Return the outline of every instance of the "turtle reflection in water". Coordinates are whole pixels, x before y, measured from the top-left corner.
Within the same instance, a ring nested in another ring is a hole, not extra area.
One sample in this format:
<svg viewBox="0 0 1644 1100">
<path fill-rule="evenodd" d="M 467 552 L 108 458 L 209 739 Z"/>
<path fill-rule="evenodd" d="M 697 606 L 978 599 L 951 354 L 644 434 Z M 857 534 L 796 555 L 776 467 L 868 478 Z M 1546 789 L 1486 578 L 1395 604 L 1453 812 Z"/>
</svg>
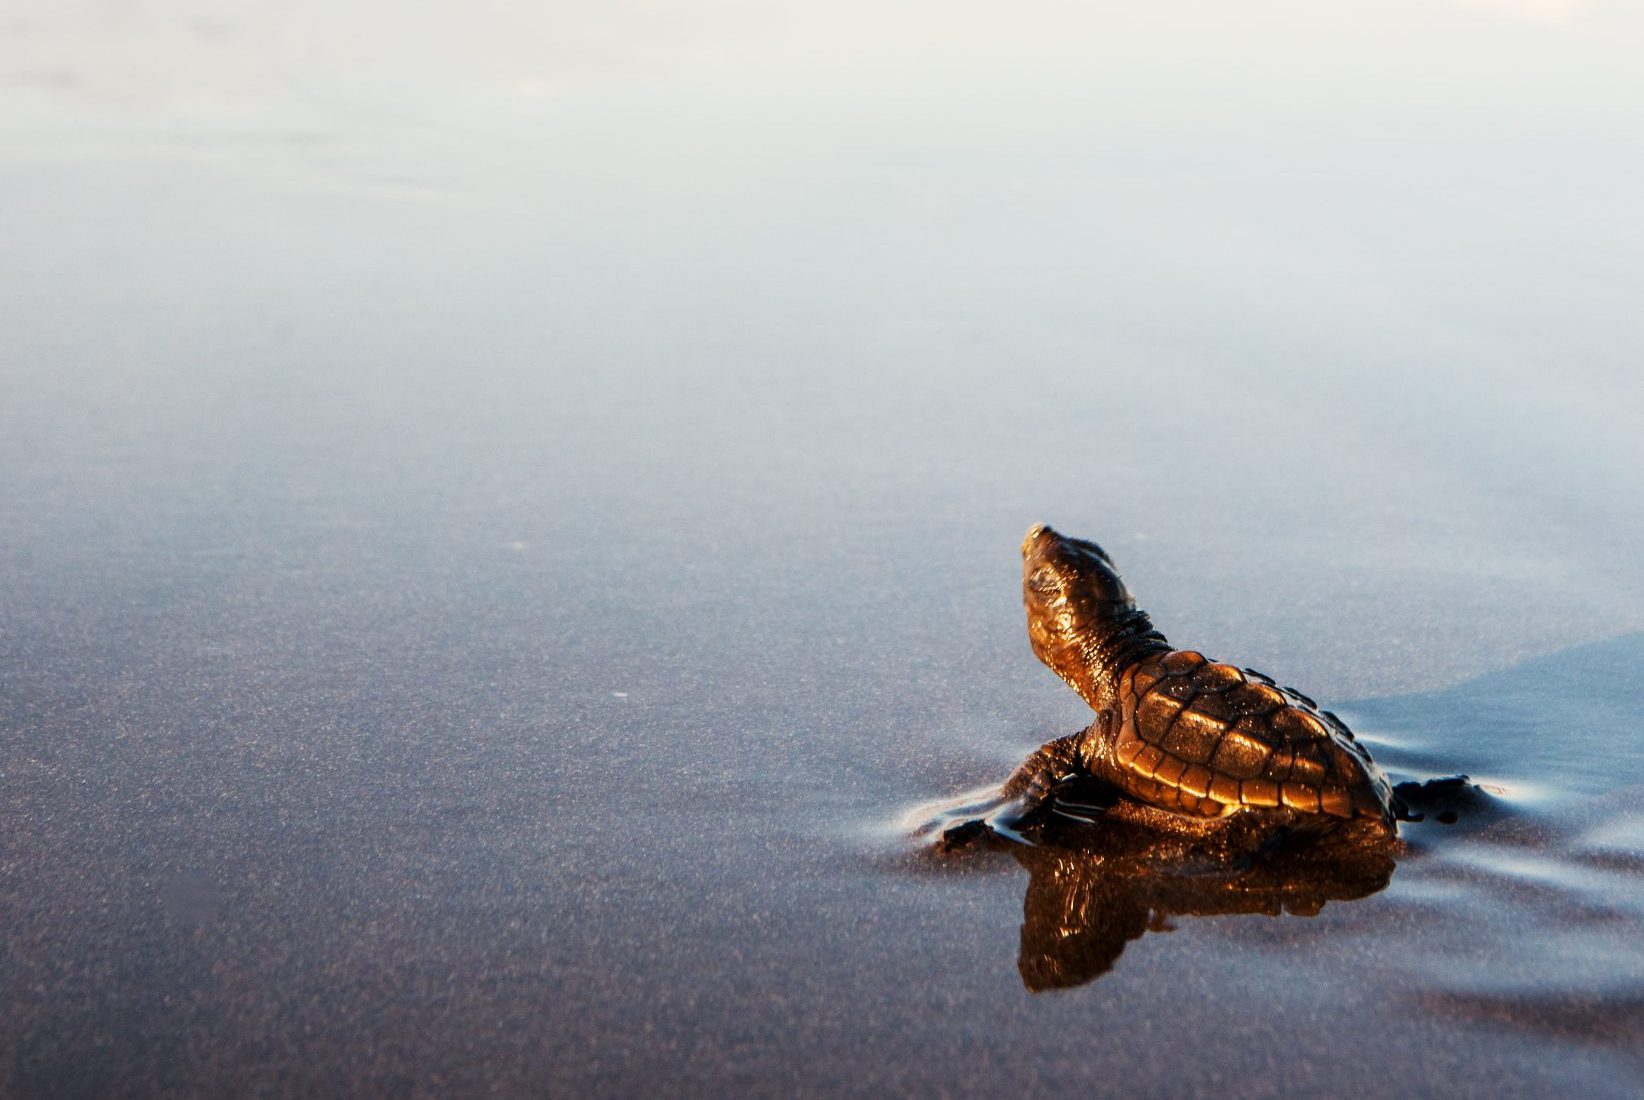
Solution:
<svg viewBox="0 0 1644 1100">
<path fill-rule="evenodd" d="M 1006 849 L 1029 874 L 1018 963 L 1022 981 L 1030 991 L 1072 987 L 1092 980 L 1111 970 L 1129 942 L 1147 933 L 1172 930 L 1171 917 L 1255 914 L 1313 916 L 1328 902 L 1358 899 L 1386 888 L 1395 865 L 1388 851 L 1371 846 L 1346 849 L 1328 844 L 1267 852 L 1231 851 L 1202 837 L 1160 833 L 1129 821 L 1105 822 L 1097 831 L 1054 814 L 1031 824 L 1032 844 L 1008 840 L 978 821 L 947 830 L 939 847 L 944 853 L 980 845 Z"/>
<path fill-rule="evenodd" d="M 1096 719 L 1082 732 L 1050 742 L 1029 757 L 990 804 L 948 811 L 937 850 L 944 853 L 981 846 L 1007 848 L 1030 873 L 1019 965 L 1030 990 L 1078 984 L 1109 970 L 1128 941 L 1164 926 L 1171 915 L 1315 913 L 1328 901 L 1361 898 L 1386 887 L 1392 873 L 1399 818 L 1410 819 L 1407 799 L 1439 807 L 1472 790 L 1462 778 L 1394 787 L 1339 718 L 1260 673 L 1209 660 L 1196 651 L 1173 649 L 1137 606 L 1102 548 L 1036 524 L 1023 542 L 1023 591 L 1033 652 L 1092 705 Z"/>
</svg>

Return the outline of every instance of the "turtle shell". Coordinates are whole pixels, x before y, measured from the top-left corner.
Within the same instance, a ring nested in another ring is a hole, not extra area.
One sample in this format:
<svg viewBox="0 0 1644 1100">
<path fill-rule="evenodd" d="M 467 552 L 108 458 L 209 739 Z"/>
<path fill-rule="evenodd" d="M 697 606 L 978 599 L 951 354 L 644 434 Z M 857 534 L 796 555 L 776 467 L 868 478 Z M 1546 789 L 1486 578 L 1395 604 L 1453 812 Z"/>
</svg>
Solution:
<svg viewBox="0 0 1644 1100">
<path fill-rule="evenodd" d="M 1346 819 L 1368 817 L 1391 821 L 1391 790 L 1386 778 L 1342 722 L 1296 691 L 1279 687 L 1262 674 L 1211 661 L 1193 650 L 1177 650 L 1150 656 L 1127 667 L 1118 678 L 1117 709 L 1108 715 L 1112 759 L 1121 782 L 1138 798 L 1163 808 L 1210 817 L 1238 808 L 1279 808 Z"/>
</svg>

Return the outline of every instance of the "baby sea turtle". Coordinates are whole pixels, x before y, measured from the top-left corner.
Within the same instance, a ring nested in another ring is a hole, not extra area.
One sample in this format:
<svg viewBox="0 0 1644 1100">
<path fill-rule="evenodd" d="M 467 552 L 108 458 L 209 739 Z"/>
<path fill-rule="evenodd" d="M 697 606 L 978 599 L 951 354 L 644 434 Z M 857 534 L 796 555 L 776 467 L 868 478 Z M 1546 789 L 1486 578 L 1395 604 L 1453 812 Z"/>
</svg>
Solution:
<svg viewBox="0 0 1644 1100">
<path fill-rule="evenodd" d="M 1343 830 L 1370 837 L 1393 837 L 1399 804 L 1386 777 L 1342 721 L 1301 694 L 1253 671 L 1210 660 L 1197 651 L 1174 649 L 1135 603 L 1107 554 L 1093 542 L 1066 537 L 1040 523 L 1028 531 L 1023 543 L 1023 591 L 1033 652 L 1088 702 L 1097 715 L 1089 729 L 1047 745 L 1032 756 L 1005 789 L 1032 802 L 1053 802 L 1072 786 L 1099 791 L 1077 798 L 1092 809 L 1122 810 L 1158 826 L 1202 829 L 1224 819 L 1265 831 L 1327 832 Z"/>
</svg>

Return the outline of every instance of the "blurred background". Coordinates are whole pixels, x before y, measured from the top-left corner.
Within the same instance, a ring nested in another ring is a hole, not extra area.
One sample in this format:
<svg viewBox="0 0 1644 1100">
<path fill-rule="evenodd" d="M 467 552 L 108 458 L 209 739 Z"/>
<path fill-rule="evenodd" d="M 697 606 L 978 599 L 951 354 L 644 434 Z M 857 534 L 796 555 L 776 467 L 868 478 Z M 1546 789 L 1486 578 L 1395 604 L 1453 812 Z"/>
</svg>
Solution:
<svg viewBox="0 0 1644 1100">
<path fill-rule="evenodd" d="M 1277 657 L 1322 651 L 1328 686 L 1364 692 L 1415 679 L 1424 687 L 1528 653 L 1640 626 L 1641 272 L 1640 15 L 1627 4 L 1435 1 L 1370 5 L 965 5 L 606 4 L 350 5 L 8 4 L 0 50 L 5 96 L 5 539 L 31 563 L 10 584 L 58 583 L 92 531 L 118 521 L 125 548 L 225 557 L 305 523 L 458 568 L 471 552 L 519 542 L 575 562 L 581 592 L 650 607 L 682 595 L 682 570 L 749 610 L 769 579 L 844 595 L 816 572 L 838 562 L 863 586 L 921 586 L 963 608 L 996 594 L 1022 528 L 1039 518 L 1108 542 L 1142 593 L 1212 643 L 1257 629 Z M 1287 616 L 1345 601 L 1367 630 L 1300 634 Z M 1225 583 L 1213 605 L 1183 604 L 1189 577 Z M 1366 645 L 1396 648 L 1379 677 L 1365 662 Z M 1414 618 L 1443 643 L 1415 649 Z"/>
</svg>

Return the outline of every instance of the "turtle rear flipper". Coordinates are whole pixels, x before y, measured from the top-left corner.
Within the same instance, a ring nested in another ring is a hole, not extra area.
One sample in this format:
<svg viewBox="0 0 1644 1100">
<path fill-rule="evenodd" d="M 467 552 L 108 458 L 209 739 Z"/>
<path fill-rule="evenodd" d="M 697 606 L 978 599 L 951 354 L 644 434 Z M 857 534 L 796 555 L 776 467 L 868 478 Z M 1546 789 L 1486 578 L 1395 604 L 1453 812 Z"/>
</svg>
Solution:
<svg viewBox="0 0 1644 1100">
<path fill-rule="evenodd" d="M 1458 775 L 1420 782 L 1405 782 L 1397 784 L 1394 791 L 1399 821 L 1421 822 L 1430 818 L 1442 824 L 1454 824 L 1463 817 L 1487 811 L 1492 808 L 1494 801 L 1488 793 L 1466 775 Z"/>
</svg>

